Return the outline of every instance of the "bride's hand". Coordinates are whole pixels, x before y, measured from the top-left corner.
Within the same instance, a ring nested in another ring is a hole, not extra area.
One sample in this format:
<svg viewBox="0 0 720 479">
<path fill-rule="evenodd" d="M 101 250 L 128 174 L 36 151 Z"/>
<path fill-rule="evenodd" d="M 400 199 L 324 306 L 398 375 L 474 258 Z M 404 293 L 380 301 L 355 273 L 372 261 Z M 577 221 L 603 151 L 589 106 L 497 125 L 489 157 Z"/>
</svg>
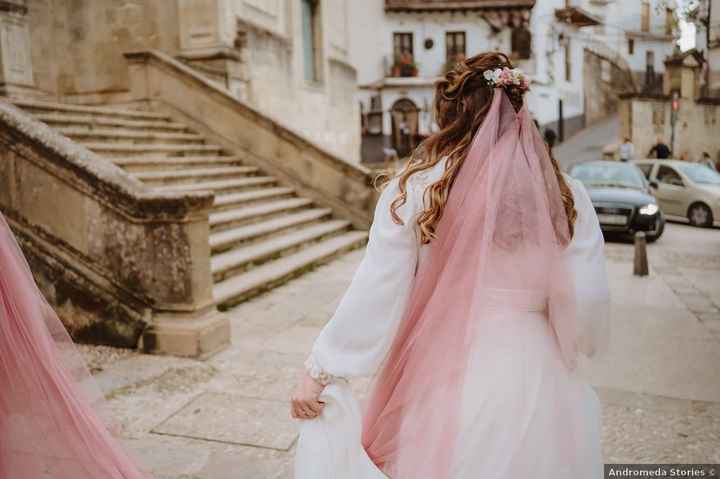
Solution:
<svg viewBox="0 0 720 479">
<path fill-rule="evenodd" d="M 320 394 L 325 387 L 305 373 L 302 378 L 300 383 L 295 389 L 291 397 L 291 417 L 298 419 L 314 419 L 320 415 L 325 405 L 319 398 Z"/>
</svg>

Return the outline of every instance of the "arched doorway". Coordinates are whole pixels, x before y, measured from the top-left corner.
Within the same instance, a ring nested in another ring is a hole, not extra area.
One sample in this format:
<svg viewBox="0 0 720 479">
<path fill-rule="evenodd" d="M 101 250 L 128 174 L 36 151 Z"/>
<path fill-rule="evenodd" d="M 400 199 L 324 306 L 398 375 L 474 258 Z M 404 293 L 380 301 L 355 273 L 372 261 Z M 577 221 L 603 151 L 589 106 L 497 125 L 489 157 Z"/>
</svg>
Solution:
<svg viewBox="0 0 720 479">
<path fill-rule="evenodd" d="M 419 121 L 419 109 L 411 99 L 404 98 L 395 102 L 391 108 L 392 130 L 392 145 L 400 157 L 405 157 L 415 148 L 418 135 Z"/>
</svg>

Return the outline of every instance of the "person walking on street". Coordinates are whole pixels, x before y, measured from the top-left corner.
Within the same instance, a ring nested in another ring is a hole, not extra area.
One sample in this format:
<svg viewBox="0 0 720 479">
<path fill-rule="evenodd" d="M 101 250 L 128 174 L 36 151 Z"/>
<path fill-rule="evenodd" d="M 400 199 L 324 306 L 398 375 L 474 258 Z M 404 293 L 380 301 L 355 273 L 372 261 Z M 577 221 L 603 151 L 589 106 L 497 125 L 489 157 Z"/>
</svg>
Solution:
<svg viewBox="0 0 720 479">
<path fill-rule="evenodd" d="M 619 157 L 621 162 L 627 162 L 633 159 L 634 155 L 634 146 L 629 137 L 624 137 L 623 143 L 619 146 Z"/>
<path fill-rule="evenodd" d="M 655 145 L 649 150 L 648 155 L 649 158 L 666 159 L 670 158 L 672 152 L 668 146 L 664 143 L 661 136 L 658 136 Z"/>
<path fill-rule="evenodd" d="M 702 154 L 701 158 L 699 161 L 699 163 L 703 164 L 713 170 L 717 170 L 716 166 L 716 162 L 713 161 L 710 155 L 706 150 Z"/>
</svg>

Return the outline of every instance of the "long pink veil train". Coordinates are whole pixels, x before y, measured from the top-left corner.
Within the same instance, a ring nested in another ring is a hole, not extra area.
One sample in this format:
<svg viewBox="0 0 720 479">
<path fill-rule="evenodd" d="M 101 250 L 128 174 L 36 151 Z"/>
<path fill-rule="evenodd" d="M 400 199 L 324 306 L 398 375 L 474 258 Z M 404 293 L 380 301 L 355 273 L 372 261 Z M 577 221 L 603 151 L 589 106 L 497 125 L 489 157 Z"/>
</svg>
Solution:
<svg viewBox="0 0 720 479">
<path fill-rule="evenodd" d="M 435 239 L 418 271 L 405 315 L 369 400 L 363 426 L 363 445 L 371 458 L 389 477 L 446 479 L 453 476 L 451 470 L 460 423 L 460 405 L 469 355 L 473 348 L 476 324 L 495 311 L 524 311 L 546 303 L 550 323 L 565 363 L 573 369 L 576 358 L 576 326 L 572 273 L 563 260 L 563 252 L 571 237 L 558 181 L 548 152 L 525 106 L 517 113 L 502 88 L 496 88 L 488 114 L 475 136 L 469 152 L 451 190 Z M 567 437 L 568 451 L 577 438 Z"/>
<path fill-rule="evenodd" d="M 144 477 L 110 433 L 98 414 L 103 398 L 66 330 L 37 287 L 26 261 L 6 221 L 0 213 L 0 479 L 140 479 Z"/>
</svg>

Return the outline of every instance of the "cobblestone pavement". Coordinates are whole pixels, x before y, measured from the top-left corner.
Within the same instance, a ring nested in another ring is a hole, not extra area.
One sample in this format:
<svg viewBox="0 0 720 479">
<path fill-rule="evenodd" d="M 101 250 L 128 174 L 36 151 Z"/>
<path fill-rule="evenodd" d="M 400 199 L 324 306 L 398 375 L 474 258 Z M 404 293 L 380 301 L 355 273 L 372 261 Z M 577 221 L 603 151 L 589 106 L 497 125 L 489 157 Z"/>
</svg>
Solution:
<svg viewBox="0 0 720 479">
<path fill-rule="evenodd" d="M 363 253 L 353 252 L 272 292 L 230 310 L 233 332 L 233 347 L 206 361 L 151 356 L 105 348 L 83 347 L 119 423 L 121 434 L 141 461 L 159 479 L 290 479 L 296 427 L 288 415 L 287 398 L 314 338 L 333 311 Z M 720 462 L 720 319 L 716 314 L 720 299 L 720 230 L 701 230 L 671 223 L 662 239 L 649 247 L 651 274 L 646 278 L 632 277 L 632 244 L 612 242 L 606 246 L 614 302 L 612 342 L 605 360 L 600 360 L 588 371 L 603 404 L 603 447 L 606 462 Z M 367 384 L 360 380 L 358 390 Z"/>
</svg>

